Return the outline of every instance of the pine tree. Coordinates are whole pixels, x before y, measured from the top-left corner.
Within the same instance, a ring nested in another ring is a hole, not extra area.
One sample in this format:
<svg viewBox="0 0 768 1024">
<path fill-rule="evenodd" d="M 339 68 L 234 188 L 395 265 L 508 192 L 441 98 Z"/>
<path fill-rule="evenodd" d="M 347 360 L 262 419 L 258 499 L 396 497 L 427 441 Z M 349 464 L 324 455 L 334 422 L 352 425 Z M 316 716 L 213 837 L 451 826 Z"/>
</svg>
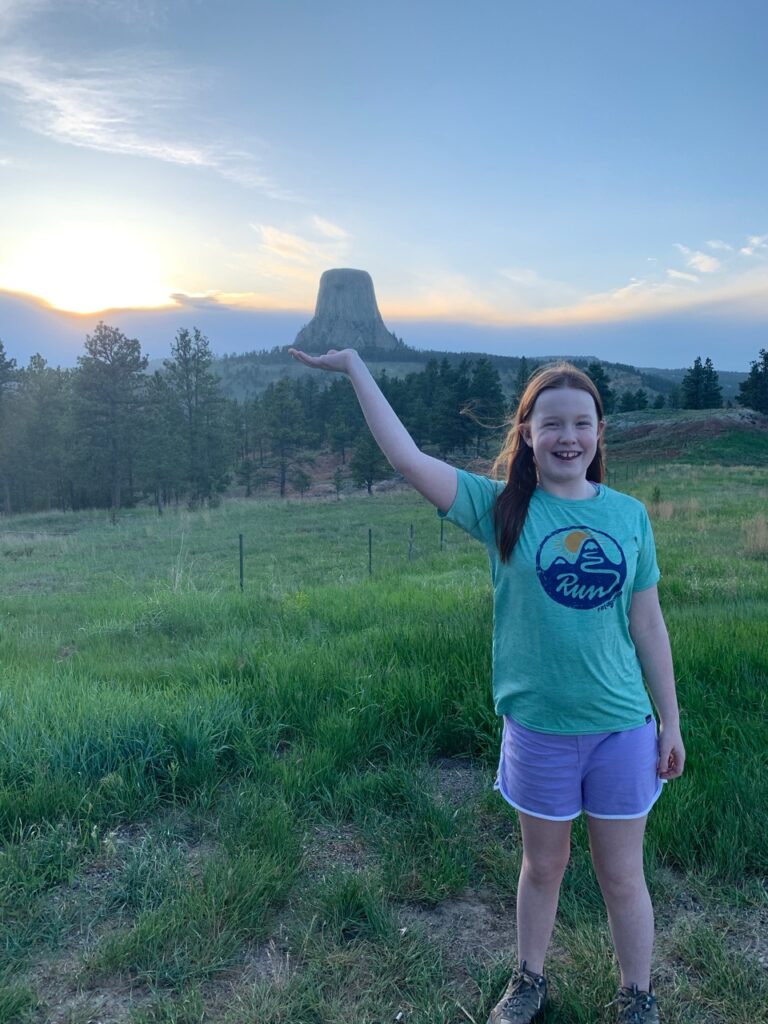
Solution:
<svg viewBox="0 0 768 1024">
<path fill-rule="evenodd" d="M 764 414 L 768 414 L 768 349 L 761 349 L 757 360 L 751 362 L 749 374 L 746 379 L 739 384 L 739 393 L 736 400 L 739 404 Z"/>
<path fill-rule="evenodd" d="M 719 376 L 715 370 L 711 359 L 707 357 L 704 364 L 702 374 L 702 401 L 701 408 L 705 409 L 718 408 L 722 407 L 722 389 L 719 383 Z"/>
<path fill-rule="evenodd" d="M 171 347 L 171 359 L 164 362 L 169 385 L 183 412 L 184 428 L 182 442 L 182 456 L 187 491 L 192 505 L 204 499 L 210 501 L 225 483 L 232 455 L 226 429 L 225 403 L 219 378 L 211 368 L 213 359 L 208 338 L 195 327 L 191 335 L 187 329 L 179 329 Z"/>
<path fill-rule="evenodd" d="M 481 454 L 481 447 L 487 447 L 488 440 L 492 433 L 503 428 L 506 411 L 506 404 L 500 378 L 498 372 L 489 359 L 483 357 L 473 361 L 469 399 L 465 410 L 471 421 L 472 429 L 471 434 L 477 457 Z"/>
<path fill-rule="evenodd" d="M 13 511 L 11 493 L 10 465 L 13 447 L 8 432 L 9 421 L 7 403 L 7 397 L 16 379 L 16 360 L 6 358 L 5 347 L 0 339 L 0 480 L 3 490 L 3 510 L 7 515 Z"/>
<path fill-rule="evenodd" d="M 704 370 L 700 356 L 697 356 L 692 367 L 686 373 L 681 384 L 682 404 L 683 409 L 703 409 L 704 375 Z"/>
<path fill-rule="evenodd" d="M 14 416 L 16 421 L 20 488 L 19 499 L 24 509 L 50 509 L 56 506 L 63 510 L 66 506 L 69 453 L 72 447 L 71 398 L 72 371 L 50 368 L 42 356 L 34 354 L 25 369 L 19 371 Z"/>
<path fill-rule="evenodd" d="M 185 444 L 185 422 L 183 408 L 166 374 L 156 371 L 145 383 L 142 395 L 141 442 L 137 455 L 137 473 L 144 489 L 152 495 L 158 514 L 162 514 L 164 506 L 173 499 L 177 500 L 187 487 Z"/>
<path fill-rule="evenodd" d="M 619 412 L 628 412 L 633 411 L 637 408 L 636 401 L 636 394 L 630 390 L 626 390 L 622 392 L 619 400 L 618 409 Z"/>
<path fill-rule="evenodd" d="M 368 494 L 372 494 L 372 485 L 377 480 L 390 478 L 393 474 L 392 468 L 367 427 L 366 427 L 357 442 L 349 465 L 354 483 L 358 487 L 366 486 Z"/>
<path fill-rule="evenodd" d="M 285 377 L 268 386 L 262 398 L 270 449 L 278 475 L 279 492 L 281 497 L 285 497 L 288 470 L 294 464 L 300 444 L 304 438 L 304 428 L 301 403 L 296 396 L 294 383 L 290 378 Z"/>
<path fill-rule="evenodd" d="M 605 415 L 614 411 L 616 397 L 614 392 L 610 387 L 610 381 L 604 368 L 601 363 L 596 361 L 589 364 L 586 371 L 587 374 L 595 385 L 600 395 Z"/>
<path fill-rule="evenodd" d="M 635 409 L 638 410 L 642 410 L 647 409 L 649 403 L 648 400 L 648 394 L 644 389 L 640 388 L 635 391 L 634 395 Z"/>
<path fill-rule="evenodd" d="M 306 471 L 301 468 L 296 468 L 293 473 L 291 479 L 291 485 L 300 495 L 302 499 L 311 487 L 312 482 L 312 478 Z"/>
<path fill-rule="evenodd" d="M 74 381 L 75 404 L 74 411 L 79 444 L 78 461 L 87 478 L 81 488 L 90 501 L 101 503 L 106 497 L 114 523 L 121 506 L 125 489 L 131 487 L 132 467 L 139 430 L 140 396 L 147 359 L 141 352 L 140 341 L 126 337 L 121 331 L 100 321 L 92 334 L 86 336 L 85 355 L 78 356 L 78 369 Z"/>
</svg>

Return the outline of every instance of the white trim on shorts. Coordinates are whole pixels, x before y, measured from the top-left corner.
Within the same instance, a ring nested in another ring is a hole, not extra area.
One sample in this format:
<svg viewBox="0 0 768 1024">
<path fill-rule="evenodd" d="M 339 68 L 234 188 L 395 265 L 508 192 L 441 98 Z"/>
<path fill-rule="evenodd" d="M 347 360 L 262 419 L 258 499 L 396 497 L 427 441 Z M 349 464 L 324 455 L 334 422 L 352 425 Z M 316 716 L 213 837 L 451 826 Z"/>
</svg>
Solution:
<svg viewBox="0 0 768 1024">
<path fill-rule="evenodd" d="M 576 819 L 583 812 L 579 811 L 572 815 L 562 816 L 551 816 L 529 810 L 514 802 L 503 790 L 497 779 L 494 785 L 494 789 L 498 791 L 506 802 L 519 811 L 527 815 L 541 819 L 553 821 L 571 821 Z"/>
<path fill-rule="evenodd" d="M 667 780 L 658 779 L 658 787 L 648 807 L 639 813 L 626 815 L 602 815 L 593 813 L 583 808 L 574 814 L 565 816 L 551 816 L 525 808 L 515 802 L 504 792 L 497 778 L 494 784 L 494 790 L 498 791 L 507 803 L 520 812 L 539 819 L 553 821 L 573 821 L 583 813 L 590 817 L 602 820 L 633 820 L 641 818 L 647 815 L 655 804 L 662 792 Z"/>
<path fill-rule="evenodd" d="M 668 780 L 657 779 L 658 783 L 657 789 L 650 803 L 646 809 L 640 813 L 628 815 L 613 815 L 597 814 L 584 809 L 584 813 L 591 817 L 602 820 L 634 820 L 646 816 L 651 810 L 661 794 L 665 785 Z"/>
</svg>

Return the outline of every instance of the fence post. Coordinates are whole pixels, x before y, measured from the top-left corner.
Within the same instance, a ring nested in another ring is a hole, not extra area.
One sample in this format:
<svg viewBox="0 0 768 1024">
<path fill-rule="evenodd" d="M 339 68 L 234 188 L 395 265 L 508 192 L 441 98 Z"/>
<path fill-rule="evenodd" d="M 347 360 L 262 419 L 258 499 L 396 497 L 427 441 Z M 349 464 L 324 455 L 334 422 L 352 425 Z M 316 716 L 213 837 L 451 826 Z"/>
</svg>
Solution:
<svg viewBox="0 0 768 1024">
<path fill-rule="evenodd" d="M 243 535 L 241 532 L 239 535 L 239 582 L 241 593 L 244 588 L 244 540 Z"/>
<path fill-rule="evenodd" d="M 368 566 L 369 576 L 372 576 L 372 528 L 368 528 Z"/>
</svg>

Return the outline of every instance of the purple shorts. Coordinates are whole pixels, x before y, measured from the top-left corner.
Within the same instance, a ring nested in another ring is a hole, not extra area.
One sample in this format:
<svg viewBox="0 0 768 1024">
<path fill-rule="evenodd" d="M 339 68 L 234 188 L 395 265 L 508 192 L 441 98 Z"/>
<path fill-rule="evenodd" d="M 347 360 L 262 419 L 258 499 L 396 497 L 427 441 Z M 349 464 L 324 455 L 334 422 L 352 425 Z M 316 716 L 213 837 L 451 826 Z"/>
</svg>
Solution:
<svg viewBox="0 0 768 1024">
<path fill-rule="evenodd" d="M 498 773 L 495 785 L 507 802 L 520 811 L 533 816 L 553 820 L 569 820 L 577 817 L 582 811 L 595 818 L 618 819 L 640 818 L 647 814 L 661 793 L 663 781 L 657 777 L 658 746 L 655 720 L 650 715 L 643 726 L 625 731 L 580 735 L 565 735 L 533 731 L 505 716 Z"/>
</svg>

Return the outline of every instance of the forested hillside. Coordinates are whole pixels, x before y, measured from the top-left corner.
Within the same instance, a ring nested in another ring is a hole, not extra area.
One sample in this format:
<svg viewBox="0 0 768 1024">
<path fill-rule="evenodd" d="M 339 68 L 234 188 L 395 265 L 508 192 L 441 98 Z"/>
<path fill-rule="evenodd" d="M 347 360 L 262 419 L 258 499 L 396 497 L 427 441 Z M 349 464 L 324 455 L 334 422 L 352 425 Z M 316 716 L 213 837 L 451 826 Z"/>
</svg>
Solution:
<svg viewBox="0 0 768 1024">
<path fill-rule="evenodd" d="M 4 513 L 56 509 L 106 508 L 116 517 L 121 507 L 152 501 L 160 514 L 168 505 L 214 503 L 224 494 L 307 493 L 319 477 L 331 482 L 338 494 L 348 482 L 369 488 L 392 473 L 372 439 L 347 379 L 302 368 L 282 349 L 250 357 L 231 357 L 215 364 L 208 339 L 198 330 L 179 330 L 163 365 L 150 369 L 139 342 L 100 322 L 73 369 L 52 368 L 37 354 L 25 368 L 17 368 L 0 346 L 0 509 Z M 536 363 L 523 357 L 421 353 L 403 347 L 392 365 L 379 350 L 363 353 L 384 392 L 419 446 L 443 458 L 494 457 L 505 422 Z M 629 366 L 576 359 L 598 385 L 608 412 L 676 409 L 681 403 L 697 410 L 723 404 L 714 368 L 698 361 L 679 383 Z M 767 375 L 762 360 L 741 385 L 750 402 L 761 397 Z M 697 372 L 712 387 L 696 388 Z"/>
</svg>

